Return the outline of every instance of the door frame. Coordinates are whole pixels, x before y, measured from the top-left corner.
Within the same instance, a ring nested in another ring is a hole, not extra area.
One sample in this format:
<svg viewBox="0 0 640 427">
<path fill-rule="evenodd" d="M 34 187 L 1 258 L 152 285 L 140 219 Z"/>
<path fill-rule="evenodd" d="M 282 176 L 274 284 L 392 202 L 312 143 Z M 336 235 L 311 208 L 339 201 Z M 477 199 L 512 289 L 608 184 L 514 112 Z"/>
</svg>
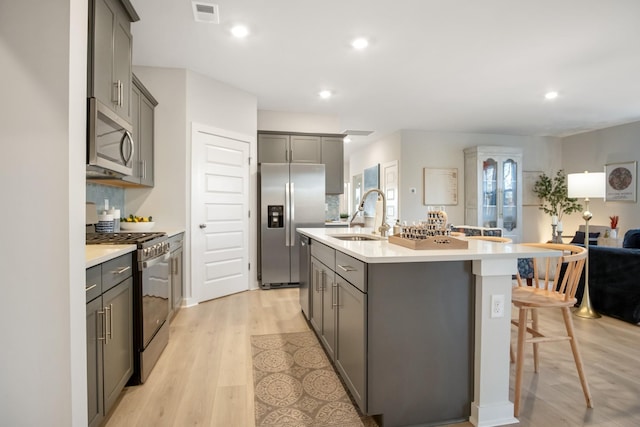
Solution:
<svg viewBox="0 0 640 427">
<path fill-rule="evenodd" d="M 249 200 L 248 204 L 249 208 L 249 231 L 245 239 L 248 250 L 248 259 L 250 264 L 249 277 L 249 290 L 259 289 L 259 284 L 257 278 L 257 247 L 256 240 L 249 237 L 256 236 L 257 230 L 257 201 L 255 196 L 257 192 L 257 159 L 256 136 L 237 132 L 191 121 L 188 150 L 189 167 L 187 168 L 189 175 L 186 180 L 188 199 L 184 248 L 184 273 L 185 277 L 183 302 L 183 306 L 187 307 L 199 304 L 199 297 L 192 281 L 197 277 L 194 270 L 192 253 L 195 249 L 193 235 L 197 230 L 197 219 L 193 218 L 194 212 L 193 205 L 198 187 L 198 183 L 194 178 L 199 172 L 194 154 L 195 135 L 199 132 L 208 133 L 226 138 L 233 139 L 249 143 L 249 190 L 248 194 Z"/>
</svg>

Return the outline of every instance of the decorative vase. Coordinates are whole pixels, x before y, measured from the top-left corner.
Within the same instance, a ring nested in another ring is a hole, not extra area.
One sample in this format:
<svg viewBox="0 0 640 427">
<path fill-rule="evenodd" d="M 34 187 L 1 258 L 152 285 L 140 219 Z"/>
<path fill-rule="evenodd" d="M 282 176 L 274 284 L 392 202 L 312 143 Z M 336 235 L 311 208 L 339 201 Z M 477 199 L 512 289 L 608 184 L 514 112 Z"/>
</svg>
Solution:
<svg viewBox="0 0 640 427">
<path fill-rule="evenodd" d="M 610 234 L 610 238 L 615 239 L 617 238 L 617 229 L 611 229 Z"/>
</svg>

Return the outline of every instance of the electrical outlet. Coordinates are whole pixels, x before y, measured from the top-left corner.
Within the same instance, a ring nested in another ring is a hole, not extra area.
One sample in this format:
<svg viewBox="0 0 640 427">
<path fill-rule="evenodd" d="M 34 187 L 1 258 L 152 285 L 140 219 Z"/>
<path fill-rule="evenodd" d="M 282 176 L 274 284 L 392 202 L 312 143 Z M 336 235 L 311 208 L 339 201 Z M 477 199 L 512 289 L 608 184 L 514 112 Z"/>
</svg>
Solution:
<svg viewBox="0 0 640 427">
<path fill-rule="evenodd" d="M 496 295 L 491 295 L 491 318 L 500 318 L 504 317 L 505 305 L 505 300 L 504 295 L 500 294 Z"/>
</svg>

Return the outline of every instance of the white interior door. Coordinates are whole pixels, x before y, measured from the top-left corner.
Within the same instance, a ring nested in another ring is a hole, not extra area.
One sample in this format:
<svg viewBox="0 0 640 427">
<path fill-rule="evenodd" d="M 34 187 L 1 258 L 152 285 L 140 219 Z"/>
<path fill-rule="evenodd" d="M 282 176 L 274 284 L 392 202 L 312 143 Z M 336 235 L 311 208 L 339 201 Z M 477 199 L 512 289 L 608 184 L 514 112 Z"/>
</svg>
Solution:
<svg viewBox="0 0 640 427">
<path fill-rule="evenodd" d="M 192 285 L 193 297 L 200 302 L 247 290 L 249 289 L 248 253 L 249 171 L 249 155 L 250 145 L 249 138 L 231 133 L 194 124 L 192 128 L 192 169 L 194 174 L 192 179 L 191 237 L 193 251 L 192 256 Z"/>
<path fill-rule="evenodd" d="M 382 180 L 381 187 L 385 194 L 387 211 L 385 214 L 387 223 L 392 227 L 399 218 L 399 195 L 398 164 L 398 160 L 393 160 L 395 161 L 388 162 L 381 165 L 381 172 Z"/>
</svg>

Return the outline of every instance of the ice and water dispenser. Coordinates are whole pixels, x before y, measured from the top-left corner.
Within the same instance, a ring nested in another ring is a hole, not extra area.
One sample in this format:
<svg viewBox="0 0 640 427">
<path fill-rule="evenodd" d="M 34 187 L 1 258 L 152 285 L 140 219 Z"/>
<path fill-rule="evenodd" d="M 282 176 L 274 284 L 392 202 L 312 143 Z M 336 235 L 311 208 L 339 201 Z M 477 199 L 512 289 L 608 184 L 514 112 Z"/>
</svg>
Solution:
<svg viewBox="0 0 640 427">
<path fill-rule="evenodd" d="M 267 228 L 284 228 L 284 205 L 268 205 L 268 221 Z"/>
</svg>

